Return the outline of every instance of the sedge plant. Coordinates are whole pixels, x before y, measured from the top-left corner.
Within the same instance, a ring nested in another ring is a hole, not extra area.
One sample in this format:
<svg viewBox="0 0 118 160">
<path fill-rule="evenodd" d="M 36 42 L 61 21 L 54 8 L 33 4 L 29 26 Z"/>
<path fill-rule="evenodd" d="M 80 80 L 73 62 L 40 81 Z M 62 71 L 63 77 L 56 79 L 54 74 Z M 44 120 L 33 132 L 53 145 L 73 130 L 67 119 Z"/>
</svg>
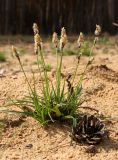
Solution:
<svg viewBox="0 0 118 160">
<path fill-rule="evenodd" d="M 61 31 L 61 36 L 59 41 L 57 34 L 54 32 L 53 36 L 52 41 L 55 47 L 56 53 L 57 64 L 56 69 L 56 73 L 55 77 L 56 81 L 55 84 L 51 81 L 49 79 L 48 74 L 46 69 L 46 63 L 44 58 L 44 54 L 42 50 L 42 40 L 39 33 L 39 29 L 36 23 L 33 24 L 34 38 L 34 46 L 37 59 L 37 63 L 40 76 L 43 79 L 41 83 L 43 87 L 42 88 L 40 96 L 37 92 L 35 78 L 34 73 L 33 75 L 34 85 L 32 86 L 29 81 L 22 64 L 20 57 L 16 48 L 12 46 L 12 50 L 19 62 L 21 69 L 23 73 L 29 89 L 29 95 L 25 96 L 24 98 L 20 99 L 11 100 L 11 103 L 7 105 L 14 105 L 18 106 L 21 110 L 19 111 L 13 110 L 10 112 L 19 113 L 20 113 L 27 116 L 31 116 L 32 117 L 38 121 L 43 125 L 49 123 L 49 122 L 60 121 L 67 119 L 71 119 L 76 120 L 77 112 L 78 109 L 82 102 L 81 98 L 82 88 L 82 83 L 88 66 L 91 64 L 92 60 L 91 56 L 96 42 L 96 38 L 95 40 L 92 48 L 90 52 L 90 56 L 84 70 L 79 79 L 77 83 L 75 83 L 75 79 L 77 75 L 80 58 L 82 54 L 78 55 L 77 62 L 73 75 L 69 74 L 68 76 L 63 79 L 61 75 L 62 71 L 63 57 L 63 50 L 68 40 L 65 28 L 63 27 Z M 79 47 L 81 47 L 84 40 L 83 34 L 81 32 L 79 36 L 78 43 Z M 97 38 L 100 32 L 96 27 L 96 30 Z M 41 71 L 40 64 L 43 69 L 43 72 Z"/>
</svg>

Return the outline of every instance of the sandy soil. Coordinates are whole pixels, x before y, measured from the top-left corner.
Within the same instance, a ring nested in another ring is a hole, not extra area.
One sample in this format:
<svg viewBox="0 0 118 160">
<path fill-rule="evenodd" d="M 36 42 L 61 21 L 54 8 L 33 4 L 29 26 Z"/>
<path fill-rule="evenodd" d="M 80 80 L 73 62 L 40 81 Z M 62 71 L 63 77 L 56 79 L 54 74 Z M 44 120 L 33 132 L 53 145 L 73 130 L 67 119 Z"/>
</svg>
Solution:
<svg viewBox="0 0 118 160">
<path fill-rule="evenodd" d="M 42 127 L 38 122 L 29 117 L 28 118 L 20 119 L 18 115 L 10 115 L 1 113 L 0 115 L 2 120 L 6 121 L 6 126 L 2 132 L 0 143 L 0 159 L 3 160 L 62 160 L 118 160 L 118 48 L 117 44 L 112 46 L 97 46 L 95 50 L 94 61 L 92 65 L 88 70 L 84 83 L 83 87 L 84 87 L 83 91 L 86 101 L 83 106 L 88 106 L 97 109 L 106 116 L 111 116 L 112 120 L 106 123 L 108 129 L 110 133 L 110 138 L 106 140 L 100 144 L 96 146 L 92 146 L 76 144 L 71 145 L 70 128 L 63 124 L 56 123 L 50 125 L 46 127 Z M 8 56 L 7 62 L 3 63 L 0 63 L 0 103 L 2 104 L 6 101 L 8 97 L 21 97 L 27 94 L 27 86 L 22 73 L 19 67 L 16 59 L 12 58 L 10 49 L 10 45 L 1 45 L 0 50 L 5 50 L 9 53 Z M 37 82 L 37 86 L 40 90 L 40 77 L 37 71 L 37 65 L 35 64 L 36 58 L 31 49 L 33 45 L 29 44 L 26 48 L 29 54 L 24 54 L 21 58 L 28 76 L 32 83 L 31 68 L 35 69 L 34 70 Z M 72 73 L 75 66 L 75 56 L 65 56 L 63 62 L 63 72 L 68 74 L 68 72 Z M 53 81 L 52 73 L 55 69 L 56 61 L 56 57 L 49 52 L 45 58 L 48 64 L 51 64 L 52 68 L 51 72 L 49 72 L 49 76 Z M 80 67 L 78 71 L 78 76 L 83 68 L 87 60 L 87 57 L 82 57 Z M 16 44 L 20 48 L 23 44 Z M 91 112 L 88 110 L 83 110 L 83 112 Z"/>
</svg>

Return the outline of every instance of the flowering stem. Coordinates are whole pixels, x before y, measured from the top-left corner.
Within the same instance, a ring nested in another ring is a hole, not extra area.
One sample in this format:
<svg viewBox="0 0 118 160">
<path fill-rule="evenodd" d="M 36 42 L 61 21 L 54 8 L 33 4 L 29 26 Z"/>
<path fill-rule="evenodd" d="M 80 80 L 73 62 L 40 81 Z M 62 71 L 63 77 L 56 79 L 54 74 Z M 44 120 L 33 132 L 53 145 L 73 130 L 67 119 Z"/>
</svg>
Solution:
<svg viewBox="0 0 118 160">
<path fill-rule="evenodd" d="M 74 74 L 72 82 L 72 87 L 76 76 L 79 65 L 79 63 L 77 63 Z"/>
<path fill-rule="evenodd" d="M 56 47 L 56 57 L 57 61 L 56 68 L 56 83 L 57 93 L 58 95 L 58 76 L 59 72 L 58 74 L 59 70 L 59 67 L 58 69 L 59 65 L 59 60 L 58 53 L 58 49 Z"/>
<path fill-rule="evenodd" d="M 89 57 L 91 57 L 91 56 L 93 52 L 93 50 L 97 41 L 97 39 L 95 37 L 93 44 L 91 48 Z"/>
<path fill-rule="evenodd" d="M 45 89 L 43 79 L 42 77 L 40 68 L 39 63 L 39 50 L 37 56 L 37 61 L 39 72 L 41 79 L 41 80 L 43 87 L 43 92 Z"/>
<path fill-rule="evenodd" d="M 18 60 L 21 67 L 21 68 L 26 80 L 31 91 L 33 93 L 32 87 L 31 86 L 29 82 L 25 72 L 23 66 L 21 62 L 20 58 L 19 56 Z"/>
<path fill-rule="evenodd" d="M 44 72 L 44 75 L 46 87 L 46 94 L 49 99 L 49 84 L 48 77 L 46 69 L 46 67 L 43 55 L 41 50 L 39 48 L 38 50 L 40 54 L 41 60 L 42 64 L 41 62 Z"/>
<path fill-rule="evenodd" d="M 57 73 L 57 93 L 58 101 L 60 98 L 60 89 L 61 75 L 61 71 L 62 65 L 63 53 L 63 49 L 61 52 L 60 62 Z"/>
</svg>

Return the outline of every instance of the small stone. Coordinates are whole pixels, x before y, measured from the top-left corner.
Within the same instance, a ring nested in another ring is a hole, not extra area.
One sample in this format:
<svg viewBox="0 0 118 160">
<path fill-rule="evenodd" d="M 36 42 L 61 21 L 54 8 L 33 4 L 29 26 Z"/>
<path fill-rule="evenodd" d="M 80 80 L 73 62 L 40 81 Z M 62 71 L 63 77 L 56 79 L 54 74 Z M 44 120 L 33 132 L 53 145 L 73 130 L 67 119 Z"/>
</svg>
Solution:
<svg viewBox="0 0 118 160">
<path fill-rule="evenodd" d="M 94 145 L 89 146 L 86 150 L 86 153 L 90 153 L 90 154 L 94 155 L 98 152 L 97 149 Z"/>
<path fill-rule="evenodd" d="M 34 146 L 31 144 L 27 144 L 25 147 L 25 148 L 30 149 Z"/>
<path fill-rule="evenodd" d="M 15 75 L 11 77 L 14 79 L 17 79 L 17 76 Z"/>
</svg>

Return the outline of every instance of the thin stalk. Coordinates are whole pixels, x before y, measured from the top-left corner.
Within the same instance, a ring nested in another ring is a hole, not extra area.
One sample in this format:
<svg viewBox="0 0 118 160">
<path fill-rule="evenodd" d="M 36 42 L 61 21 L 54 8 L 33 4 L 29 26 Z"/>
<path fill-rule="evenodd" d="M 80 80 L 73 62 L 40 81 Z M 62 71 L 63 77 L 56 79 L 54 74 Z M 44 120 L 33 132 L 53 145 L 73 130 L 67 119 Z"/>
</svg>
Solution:
<svg viewBox="0 0 118 160">
<path fill-rule="evenodd" d="M 57 70 L 58 68 L 59 63 L 58 56 L 58 48 L 56 48 L 56 53 L 57 65 Z"/>
<path fill-rule="evenodd" d="M 90 52 L 89 60 L 86 66 L 85 67 L 84 71 L 83 72 L 77 85 L 78 86 L 80 86 L 81 85 L 86 71 L 90 61 L 90 58 L 93 52 L 93 50 L 95 46 L 96 42 L 96 38 L 95 37 L 93 45 Z"/>
<path fill-rule="evenodd" d="M 39 50 L 37 56 L 37 61 L 39 73 L 40 74 L 41 80 L 43 86 L 43 90 L 45 93 L 45 89 L 44 84 L 42 79 L 44 79 L 42 77 L 40 68 L 39 63 Z"/>
<path fill-rule="evenodd" d="M 93 50 L 97 41 L 97 39 L 95 37 L 93 44 L 91 48 L 89 57 L 91 57 L 91 56 L 93 52 Z"/>
<path fill-rule="evenodd" d="M 41 72 L 39 64 L 39 53 L 38 51 L 37 57 L 37 61 L 39 72 L 41 79 L 42 77 Z"/>
<path fill-rule="evenodd" d="M 64 97 L 65 88 L 65 84 L 66 80 L 64 78 L 64 82 L 63 87 L 61 93 L 60 98 L 61 102 Z"/>
<path fill-rule="evenodd" d="M 88 65 L 87 64 L 81 76 L 77 85 L 78 86 L 80 87 L 82 83 L 86 70 Z M 73 94 L 71 94 L 67 101 L 68 101 L 68 104 L 73 96 Z M 75 89 L 75 86 L 74 87 Z"/>
<path fill-rule="evenodd" d="M 18 60 L 22 71 L 24 75 L 30 89 L 33 94 L 33 92 L 32 88 L 29 82 L 25 72 L 22 64 L 20 58 Z"/>
<path fill-rule="evenodd" d="M 85 75 L 86 69 L 87 71 L 88 64 L 87 64 L 83 72 L 77 85 L 78 86 L 80 86 L 81 85 Z"/>
<path fill-rule="evenodd" d="M 57 77 L 58 77 L 57 80 L 57 95 L 59 101 L 60 99 L 60 91 L 61 77 L 61 72 L 62 64 L 63 54 L 63 50 L 61 51 L 60 64 L 59 65 Z"/>
<path fill-rule="evenodd" d="M 44 74 L 46 87 L 46 92 L 48 99 L 49 97 L 49 84 L 47 72 L 45 69 L 46 67 L 43 55 L 41 50 L 39 50 L 40 55 L 43 69 L 44 70 Z"/>
<path fill-rule="evenodd" d="M 83 72 L 77 85 L 78 86 L 80 86 L 81 85 L 86 71 L 89 64 L 89 62 L 88 62 Z M 89 58 L 89 60 L 93 52 L 93 50 L 95 46 L 96 42 L 96 37 L 94 40 L 93 46 L 91 48 Z M 72 94 L 69 99 L 70 100 L 72 96 Z M 78 66 L 77 65 L 76 70 L 77 70 Z M 77 72 L 77 71 L 76 71 L 76 72 Z"/>
<path fill-rule="evenodd" d="M 76 76 L 79 65 L 79 63 L 77 63 L 74 74 L 72 81 L 72 87 Z"/>
<path fill-rule="evenodd" d="M 56 67 L 56 85 L 57 93 L 58 93 L 58 78 L 59 66 L 59 62 L 58 49 L 56 47 L 56 58 L 57 62 Z M 58 94 L 57 94 L 57 95 L 58 95 Z"/>
</svg>

